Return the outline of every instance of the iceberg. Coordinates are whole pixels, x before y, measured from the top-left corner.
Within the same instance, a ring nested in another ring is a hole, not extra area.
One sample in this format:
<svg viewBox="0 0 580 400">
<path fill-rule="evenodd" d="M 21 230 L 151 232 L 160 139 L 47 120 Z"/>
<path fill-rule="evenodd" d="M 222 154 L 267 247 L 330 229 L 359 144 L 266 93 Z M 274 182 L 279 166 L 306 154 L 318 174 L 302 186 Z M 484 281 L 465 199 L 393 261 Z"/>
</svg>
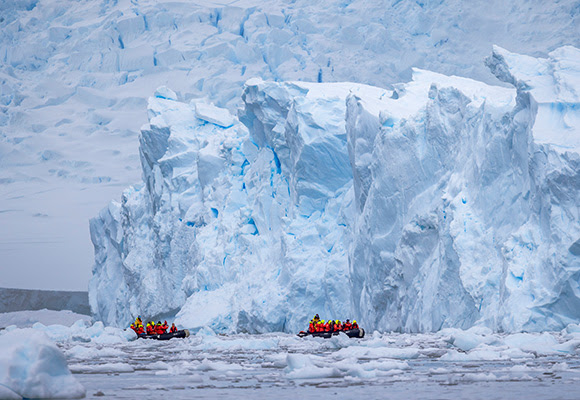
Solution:
<svg viewBox="0 0 580 400">
<path fill-rule="evenodd" d="M 315 312 L 332 319 L 356 318 L 366 329 L 418 332 L 479 326 L 496 331 L 535 331 L 560 329 L 580 319 L 580 228 L 578 212 L 580 193 L 577 116 L 579 51 L 571 47 L 558 48 L 543 60 L 495 49 L 486 62 L 493 74 L 513 87 L 494 86 L 470 79 L 414 69 L 411 81 L 385 89 L 354 83 L 275 82 L 251 79 L 245 84 L 237 120 L 224 109 L 198 102 L 185 103 L 165 87 L 148 104 L 149 123 L 142 127 L 139 140 L 143 182 L 124 191 L 121 202 L 113 202 L 90 222 L 95 261 L 88 298 L 96 318 L 108 324 L 126 326 L 136 316 L 176 316 L 177 323 L 192 330 L 207 326 L 217 332 L 298 331 Z"/>
<path fill-rule="evenodd" d="M 17 329 L 0 335 L 0 396 L 7 399 L 34 398 L 84 398 L 86 393 L 84 387 L 72 375 L 62 352 L 44 333 L 30 329 Z"/>
</svg>

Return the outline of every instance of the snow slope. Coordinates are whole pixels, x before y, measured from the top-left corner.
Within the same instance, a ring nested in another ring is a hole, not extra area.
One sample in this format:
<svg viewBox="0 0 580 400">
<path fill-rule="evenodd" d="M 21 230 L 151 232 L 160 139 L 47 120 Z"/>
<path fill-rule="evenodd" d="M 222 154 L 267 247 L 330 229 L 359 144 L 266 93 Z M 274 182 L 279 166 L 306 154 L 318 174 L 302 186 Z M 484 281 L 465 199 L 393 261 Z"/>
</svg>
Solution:
<svg viewBox="0 0 580 400">
<path fill-rule="evenodd" d="M 497 331 L 560 329 L 580 318 L 578 276 L 580 270 L 578 208 L 580 198 L 579 157 L 573 146 L 564 149 L 561 121 L 565 121 L 572 144 L 577 135 L 574 106 L 560 107 L 561 101 L 578 105 L 577 88 L 579 51 L 571 46 L 555 50 L 547 58 L 534 61 L 497 47 L 486 63 L 501 78 L 516 88 L 493 86 L 474 80 L 415 69 L 412 81 L 388 90 L 352 83 L 265 82 L 254 78 L 246 83 L 238 122 L 217 107 L 177 101 L 169 89 L 161 88 L 149 102 L 150 123 L 142 128 L 140 146 L 144 184 L 125 190 L 121 204 L 114 202 L 90 222 L 96 262 L 88 296 L 97 318 L 122 326 L 134 316 L 177 313 L 178 323 L 191 329 L 207 325 L 219 331 L 296 331 L 306 326 L 308 316 L 316 312 L 334 319 L 357 318 L 370 330 L 434 331 L 449 327 L 467 328 L 479 324 Z M 545 127 L 552 126 L 555 134 L 548 136 Z M 531 71 L 529 65 L 547 66 Z"/>
<path fill-rule="evenodd" d="M 2 275 L 0 286 L 84 290 L 91 262 L 86 220 L 100 209 L 103 203 L 139 179 L 137 128 L 147 122 L 146 99 L 162 84 L 177 90 L 181 101 L 205 98 L 232 111 L 241 104 L 240 97 L 244 81 L 254 76 L 267 80 L 350 81 L 385 87 L 411 78 L 411 66 L 470 77 L 489 83 L 496 81 L 480 61 L 490 53 L 492 44 L 532 55 L 541 55 L 564 44 L 580 46 L 579 9 L 577 1 L 541 2 L 495 0 L 479 4 L 460 1 L 308 1 L 304 0 L 259 2 L 252 0 L 221 1 L 111 0 L 13 0 L 0 3 L 0 225 L 0 253 L 3 267 L 14 272 Z M 69 280 L 58 279 L 65 271 Z"/>
</svg>

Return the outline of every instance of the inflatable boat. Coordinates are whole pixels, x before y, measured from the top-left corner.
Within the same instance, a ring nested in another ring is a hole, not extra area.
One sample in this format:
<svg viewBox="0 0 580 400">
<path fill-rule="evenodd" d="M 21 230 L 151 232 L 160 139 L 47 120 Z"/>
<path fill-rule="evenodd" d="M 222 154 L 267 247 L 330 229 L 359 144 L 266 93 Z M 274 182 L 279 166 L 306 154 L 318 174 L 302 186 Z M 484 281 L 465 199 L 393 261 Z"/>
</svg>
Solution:
<svg viewBox="0 0 580 400">
<path fill-rule="evenodd" d="M 360 328 L 356 328 L 358 329 L 353 329 L 345 331 L 327 332 L 312 332 L 314 333 L 302 331 L 297 335 L 300 337 L 304 337 L 309 336 L 326 338 L 327 339 L 337 335 L 341 332 L 345 333 L 348 337 L 353 338 L 363 338 L 365 334 L 364 329 Z"/>
<path fill-rule="evenodd" d="M 171 333 L 157 334 L 144 334 L 137 336 L 140 338 L 146 339 L 163 340 L 169 340 L 175 338 L 185 338 L 190 336 L 189 331 L 186 329 L 182 330 L 179 330 L 175 332 Z"/>
</svg>

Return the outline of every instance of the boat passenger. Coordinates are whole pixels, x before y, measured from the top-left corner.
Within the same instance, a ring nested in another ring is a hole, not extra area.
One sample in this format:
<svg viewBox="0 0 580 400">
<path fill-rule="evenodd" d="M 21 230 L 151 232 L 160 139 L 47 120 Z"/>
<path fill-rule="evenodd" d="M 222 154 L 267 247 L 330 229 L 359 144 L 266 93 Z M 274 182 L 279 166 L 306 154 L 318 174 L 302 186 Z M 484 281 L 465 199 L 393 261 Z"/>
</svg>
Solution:
<svg viewBox="0 0 580 400">
<path fill-rule="evenodd" d="M 150 323 L 147 323 L 146 330 L 147 334 L 151 334 L 150 335 L 157 333 L 155 331 L 155 327 L 152 322 L 148 322 Z"/>
<path fill-rule="evenodd" d="M 334 330 L 334 322 L 335 321 L 331 320 L 327 323 L 326 328 L 326 332 L 333 332 Z"/>
<path fill-rule="evenodd" d="M 334 331 L 337 332 L 342 330 L 342 326 L 340 322 L 340 320 L 336 320 L 335 323 L 334 327 Z"/>
<path fill-rule="evenodd" d="M 344 322 L 343 327 L 345 331 L 347 330 L 351 330 L 352 328 L 352 324 L 351 324 L 349 319 L 347 319 L 345 323 Z"/>
<path fill-rule="evenodd" d="M 138 335 L 140 335 L 144 333 L 143 325 L 140 323 L 135 323 L 131 325 L 131 327 L 135 332 Z"/>
<path fill-rule="evenodd" d="M 177 332 L 177 328 L 173 322 L 170 328 L 170 333 L 174 333 Z"/>
<path fill-rule="evenodd" d="M 356 321 L 357 320 L 354 320 L 352 325 L 352 329 L 359 329 L 359 327 Z"/>
<path fill-rule="evenodd" d="M 316 331 L 315 328 L 315 324 L 314 320 L 311 320 L 309 324 L 308 332 L 311 333 L 312 333 Z"/>
</svg>

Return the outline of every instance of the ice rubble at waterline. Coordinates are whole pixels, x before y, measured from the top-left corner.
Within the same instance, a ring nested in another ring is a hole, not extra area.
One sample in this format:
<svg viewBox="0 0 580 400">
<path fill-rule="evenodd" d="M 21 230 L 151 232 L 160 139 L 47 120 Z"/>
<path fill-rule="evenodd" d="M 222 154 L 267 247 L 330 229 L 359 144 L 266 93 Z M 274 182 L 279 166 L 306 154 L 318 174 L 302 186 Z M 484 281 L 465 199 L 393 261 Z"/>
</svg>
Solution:
<svg viewBox="0 0 580 400">
<path fill-rule="evenodd" d="M 78 379 L 94 385 L 83 376 L 105 374 L 133 374 L 131 379 L 152 379 L 146 376 L 187 376 L 187 381 L 203 384 L 219 375 L 219 382 L 252 377 L 261 381 L 289 385 L 288 381 L 340 382 L 344 379 L 362 384 L 385 379 L 405 380 L 421 377 L 428 373 L 430 381 L 437 382 L 437 376 L 453 376 L 464 381 L 476 380 L 501 381 L 533 380 L 542 382 L 546 372 L 565 372 L 577 375 L 577 353 L 580 346 L 580 326 L 572 324 L 560 332 L 501 334 L 493 333 L 489 328 L 475 327 L 465 330 L 450 328 L 432 334 L 391 334 L 371 333 L 364 339 L 350 339 L 342 335 L 331 339 L 313 338 L 299 338 L 292 334 L 279 333 L 259 335 L 240 334 L 230 335 L 219 335 L 206 326 L 188 338 L 163 342 L 137 339 L 132 332 L 110 327 L 105 328 L 99 322 L 90 325 L 82 321 L 70 327 L 37 325 L 31 329 L 18 329 L 14 327 L 0 333 L 0 342 L 10 350 L 7 354 L 15 354 L 14 349 L 26 342 L 29 348 L 41 342 L 29 338 L 43 337 L 41 345 L 51 346 L 58 353 L 51 361 L 66 359 L 70 369 Z M 30 364 L 28 378 L 38 380 L 40 372 Z M 2 375 L 1 384 L 16 388 L 8 375 Z M 113 388 L 124 380 L 108 378 L 107 388 Z M 62 353 L 48 340 L 47 335 L 57 343 Z M 44 354 L 36 348 L 29 354 Z M 54 381 L 61 379 L 59 374 L 53 374 Z M 114 336 L 119 339 L 112 341 L 103 339 Z M 465 363 L 471 364 L 471 369 L 465 369 Z M 70 333 L 56 335 L 57 331 Z"/>
<path fill-rule="evenodd" d="M 125 190 L 121 203 L 113 202 L 90 222 L 95 251 L 95 265 L 90 286 L 90 301 L 97 318 L 111 324 L 124 325 L 136 315 L 177 315 L 177 323 L 192 329 L 206 325 L 219 332 L 297 331 L 304 328 L 311 313 L 344 319 L 355 315 L 368 330 L 417 332 L 483 326 L 499 332 L 558 330 L 580 319 L 580 228 L 578 211 L 580 182 L 578 153 L 580 52 L 574 47 L 559 48 L 541 60 L 495 48 L 485 63 L 496 76 L 514 88 L 491 86 L 473 80 L 415 69 L 412 81 L 387 90 L 353 83 L 247 82 L 242 98 L 244 104 L 236 119 L 207 105 L 187 104 L 159 92 L 149 102 L 149 124 L 142 128 L 139 140 L 144 183 Z"/>
</svg>

